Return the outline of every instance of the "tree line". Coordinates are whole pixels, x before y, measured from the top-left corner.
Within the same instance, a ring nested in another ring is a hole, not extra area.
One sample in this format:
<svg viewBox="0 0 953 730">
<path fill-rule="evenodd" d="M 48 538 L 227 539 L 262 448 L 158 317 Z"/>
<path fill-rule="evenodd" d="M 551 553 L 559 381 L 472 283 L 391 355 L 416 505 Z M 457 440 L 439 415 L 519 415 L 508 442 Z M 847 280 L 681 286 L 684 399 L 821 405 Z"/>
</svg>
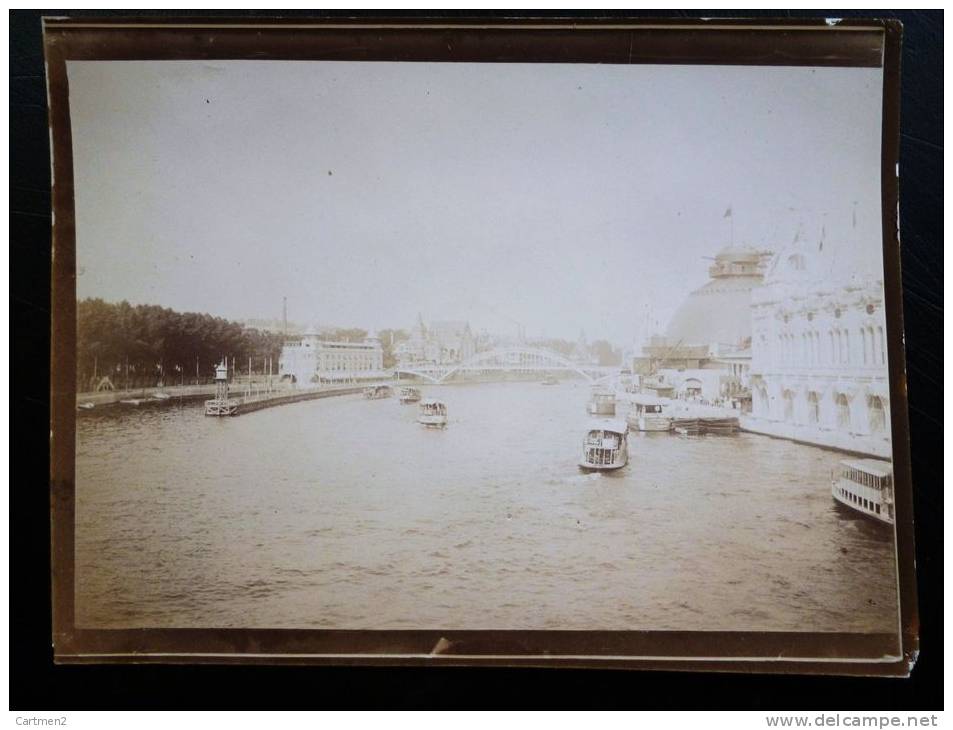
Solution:
<svg viewBox="0 0 953 730">
<path fill-rule="evenodd" d="M 118 389 L 205 383 L 213 379 L 216 365 L 228 357 L 230 374 L 248 372 L 250 357 L 252 373 L 266 373 L 270 362 L 271 372 L 276 375 L 282 346 L 286 341 L 300 339 L 301 335 L 284 335 L 203 313 L 181 312 L 155 305 L 132 305 L 126 301 L 111 303 L 99 298 L 86 298 L 77 303 L 77 388 L 83 392 L 111 386 Z M 385 367 L 392 367 L 396 360 L 393 353 L 394 347 L 409 336 L 405 330 L 383 330 L 379 334 L 383 346 Z M 340 328 L 321 335 L 325 340 L 360 342 L 367 337 L 368 331 L 358 328 Z"/>
<path fill-rule="evenodd" d="M 227 356 L 241 373 L 247 371 L 250 357 L 253 371 L 264 372 L 270 357 L 273 372 L 277 373 L 279 355 L 285 338 L 281 334 L 243 327 L 240 323 L 203 313 L 181 312 L 155 305 L 131 305 L 126 301 L 110 303 L 98 298 L 79 300 L 77 308 L 77 384 L 80 391 L 95 390 L 107 377 L 114 388 L 185 384 L 210 381 L 214 376 L 214 367 Z"/>
</svg>

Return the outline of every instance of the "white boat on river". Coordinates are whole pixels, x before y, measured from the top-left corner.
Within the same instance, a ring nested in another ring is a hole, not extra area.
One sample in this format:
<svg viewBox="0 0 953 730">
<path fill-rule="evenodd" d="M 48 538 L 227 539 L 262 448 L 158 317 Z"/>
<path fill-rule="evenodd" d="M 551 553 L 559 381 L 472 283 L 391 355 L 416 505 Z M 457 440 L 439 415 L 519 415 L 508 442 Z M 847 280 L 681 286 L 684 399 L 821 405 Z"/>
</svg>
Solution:
<svg viewBox="0 0 953 730">
<path fill-rule="evenodd" d="M 838 503 L 876 520 L 890 525 L 894 524 L 894 494 L 892 478 L 892 463 L 875 459 L 860 459 L 841 460 L 838 471 L 832 472 L 831 479 L 832 496 Z"/>
<path fill-rule="evenodd" d="M 628 459 L 627 442 L 628 427 L 626 423 L 620 420 L 608 419 L 597 419 L 589 423 L 583 445 L 583 455 L 578 464 L 582 469 L 604 471 L 619 469 L 626 465 Z"/>
<path fill-rule="evenodd" d="M 414 387 L 401 387 L 399 393 L 399 403 L 404 404 L 419 402 L 421 399 L 421 393 L 419 389 Z"/>
<path fill-rule="evenodd" d="M 446 425 L 448 421 L 446 404 L 441 401 L 433 399 L 420 400 L 417 420 L 421 424 L 434 427 L 442 427 Z"/>
<path fill-rule="evenodd" d="M 630 397 L 632 406 L 627 418 L 628 426 L 633 430 L 669 432 L 672 427 L 672 418 L 666 411 L 667 401 L 650 394 L 637 393 Z"/>
</svg>

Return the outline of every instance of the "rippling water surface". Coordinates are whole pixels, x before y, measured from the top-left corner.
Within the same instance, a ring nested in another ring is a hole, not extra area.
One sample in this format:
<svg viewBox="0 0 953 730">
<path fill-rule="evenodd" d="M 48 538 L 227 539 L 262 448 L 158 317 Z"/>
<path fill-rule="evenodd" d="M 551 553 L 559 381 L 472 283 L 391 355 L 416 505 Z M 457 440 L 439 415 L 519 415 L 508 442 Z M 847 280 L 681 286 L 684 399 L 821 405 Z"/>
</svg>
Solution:
<svg viewBox="0 0 953 730">
<path fill-rule="evenodd" d="M 862 631 L 896 631 L 897 602 L 892 532 L 835 507 L 829 492 L 829 473 L 841 454 L 752 434 L 686 439 L 666 434 L 631 434 L 629 466 L 612 474 L 584 474 L 577 468 L 588 388 L 579 382 L 547 387 L 533 383 L 478 384 L 424 389 L 448 402 L 451 424 L 443 431 L 416 425 L 416 407 L 346 396 L 282 406 L 231 419 L 206 418 L 196 405 L 130 409 L 78 418 L 76 529 L 76 614 L 82 627 L 190 627 L 627 629 Z"/>
</svg>

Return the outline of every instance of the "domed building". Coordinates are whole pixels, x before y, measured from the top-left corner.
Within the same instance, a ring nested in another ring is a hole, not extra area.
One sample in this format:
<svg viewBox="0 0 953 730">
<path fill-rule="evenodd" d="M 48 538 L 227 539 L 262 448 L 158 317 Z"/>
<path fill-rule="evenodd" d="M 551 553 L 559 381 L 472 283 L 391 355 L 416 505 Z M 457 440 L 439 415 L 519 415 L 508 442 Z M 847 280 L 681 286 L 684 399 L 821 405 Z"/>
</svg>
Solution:
<svg viewBox="0 0 953 730">
<path fill-rule="evenodd" d="M 728 247 L 718 253 L 709 269 L 710 282 L 692 292 L 677 310 L 667 328 L 665 335 L 670 344 L 742 347 L 751 336 L 751 314 L 750 310 L 752 289 L 762 284 L 765 259 L 771 254 L 746 247 Z"/>
<path fill-rule="evenodd" d="M 764 268 L 772 253 L 743 246 L 731 246 L 718 251 L 709 270 L 710 281 L 691 292 L 672 317 L 663 336 L 651 337 L 642 349 L 642 357 L 635 358 L 633 368 L 637 373 L 654 376 L 643 383 L 657 383 L 658 391 L 703 400 L 733 399 L 747 392 L 747 379 L 752 329 L 751 311 L 752 291 L 762 284 Z"/>
</svg>

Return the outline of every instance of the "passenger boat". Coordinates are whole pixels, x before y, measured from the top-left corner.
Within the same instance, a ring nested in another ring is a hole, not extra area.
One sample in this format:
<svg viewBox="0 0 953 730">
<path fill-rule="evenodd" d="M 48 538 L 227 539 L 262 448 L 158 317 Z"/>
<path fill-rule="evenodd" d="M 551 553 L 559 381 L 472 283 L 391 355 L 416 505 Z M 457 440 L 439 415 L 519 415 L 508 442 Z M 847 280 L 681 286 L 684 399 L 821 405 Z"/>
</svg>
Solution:
<svg viewBox="0 0 953 730">
<path fill-rule="evenodd" d="M 616 411 L 616 402 L 615 395 L 612 391 L 596 390 L 591 393 L 587 409 L 590 414 L 594 416 L 614 416 Z"/>
<path fill-rule="evenodd" d="M 363 390 L 363 397 L 366 399 L 382 399 L 391 397 L 392 393 L 391 387 L 387 385 L 377 385 L 373 386 L 369 386 Z"/>
<path fill-rule="evenodd" d="M 414 387 L 402 387 L 399 392 L 399 403 L 404 404 L 419 402 L 421 399 L 421 394 L 420 390 Z"/>
<path fill-rule="evenodd" d="M 77 408 L 83 410 L 92 410 L 95 406 L 95 404 L 91 402 L 84 402 L 77 405 Z"/>
<path fill-rule="evenodd" d="M 541 382 L 541 384 L 546 385 L 558 385 L 558 380 L 554 376 L 550 375 L 544 378 Z"/>
<path fill-rule="evenodd" d="M 145 398 L 130 398 L 126 399 L 120 399 L 120 404 L 135 406 L 137 407 L 146 402 L 148 400 Z"/>
<path fill-rule="evenodd" d="M 887 524 L 894 525 L 894 491 L 892 479 L 892 463 L 874 459 L 841 460 L 837 473 L 832 471 L 831 478 L 832 495 L 835 501 L 862 514 Z"/>
<path fill-rule="evenodd" d="M 445 404 L 439 400 L 427 399 L 419 402 L 419 410 L 417 419 L 419 423 L 429 426 L 441 427 L 447 425 L 447 408 Z"/>
<path fill-rule="evenodd" d="M 162 392 L 154 392 L 151 397 L 152 400 L 157 400 L 162 401 L 171 399 L 172 396 L 170 394 Z"/>
<path fill-rule="evenodd" d="M 631 396 L 632 408 L 626 418 L 630 429 L 642 431 L 656 431 L 669 432 L 672 427 L 672 419 L 664 410 L 665 402 L 657 397 L 650 394 L 637 393 Z"/>
<path fill-rule="evenodd" d="M 608 419 L 598 419 L 591 422 L 588 427 L 584 442 L 582 459 L 578 462 L 581 468 L 589 470 L 605 471 L 618 469 L 626 465 L 628 459 L 627 440 L 628 427 L 623 421 Z"/>
</svg>

